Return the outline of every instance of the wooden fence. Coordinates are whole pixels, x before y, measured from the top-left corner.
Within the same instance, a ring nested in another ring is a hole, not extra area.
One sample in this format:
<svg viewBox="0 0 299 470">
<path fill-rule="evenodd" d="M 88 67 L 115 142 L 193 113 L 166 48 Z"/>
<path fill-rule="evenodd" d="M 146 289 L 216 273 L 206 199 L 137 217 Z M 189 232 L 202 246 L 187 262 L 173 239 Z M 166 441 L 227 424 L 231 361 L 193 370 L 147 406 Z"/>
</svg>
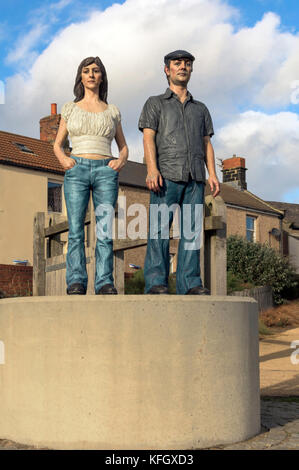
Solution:
<svg viewBox="0 0 299 470">
<path fill-rule="evenodd" d="M 34 219 L 33 254 L 33 295 L 38 296 L 66 295 L 66 254 L 63 254 L 63 246 L 62 235 L 68 232 L 68 220 L 60 214 L 46 214 L 42 212 L 36 212 Z M 205 201 L 204 232 L 204 242 L 201 250 L 201 276 L 206 287 L 210 289 L 212 295 L 226 295 L 227 291 L 226 276 L 226 207 L 221 197 L 206 196 Z M 114 275 L 115 285 L 120 295 L 124 293 L 124 254 L 126 250 L 130 250 L 147 244 L 146 240 L 117 239 L 117 236 L 113 241 L 114 261 Z M 87 294 L 94 294 L 95 257 L 94 255 L 96 239 L 95 220 L 94 209 L 87 213 L 85 220 L 85 231 L 86 235 L 85 246 L 88 283 Z"/>
<path fill-rule="evenodd" d="M 251 297 L 255 299 L 258 303 L 258 311 L 261 312 L 267 309 L 272 308 L 274 304 L 273 301 L 273 294 L 272 287 L 270 286 L 261 286 L 263 287 L 258 287 L 249 289 L 245 289 L 242 291 L 236 291 L 230 294 L 230 295 L 235 296 L 240 296 Z"/>
</svg>

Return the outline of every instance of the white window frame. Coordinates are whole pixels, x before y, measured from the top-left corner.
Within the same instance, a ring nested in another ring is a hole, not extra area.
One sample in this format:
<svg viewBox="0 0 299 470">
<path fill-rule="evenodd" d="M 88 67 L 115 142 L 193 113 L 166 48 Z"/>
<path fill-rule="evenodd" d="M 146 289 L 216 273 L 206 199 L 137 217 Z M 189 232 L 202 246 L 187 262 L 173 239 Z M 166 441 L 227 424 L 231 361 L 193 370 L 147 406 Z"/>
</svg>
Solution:
<svg viewBox="0 0 299 470">
<path fill-rule="evenodd" d="M 246 239 L 247 241 L 256 242 L 256 227 L 257 217 L 252 215 L 246 214 Z M 253 221 L 253 229 L 249 229 L 247 226 L 247 221 L 248 219 L 252 219 Z M 249 239 L 248 236 L 248 232 L 253 234 L 252 239 Z"/>
<path fill-rule="evenodd" d="M 63 181 L 61 181 L 53 179 L 48 178 L 47 183 L 47 212 L 50 213 L 53 211 L 49 211 L 49 206 L 48 202 L 49 196 L 49 183 L 57 184 L 60 185 L 61 189 L 61 210 L 59 211 L 54 211 L 62 214 L 63 212 Z"/>
</svg>

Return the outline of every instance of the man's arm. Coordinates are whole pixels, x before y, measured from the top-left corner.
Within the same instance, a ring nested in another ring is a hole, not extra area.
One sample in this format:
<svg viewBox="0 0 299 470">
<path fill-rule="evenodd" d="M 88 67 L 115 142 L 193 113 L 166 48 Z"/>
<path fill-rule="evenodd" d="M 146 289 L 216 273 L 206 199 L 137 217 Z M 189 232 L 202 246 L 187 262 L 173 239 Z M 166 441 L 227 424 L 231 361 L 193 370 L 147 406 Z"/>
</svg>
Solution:
<svg viewBox="0 0 299 470">
<path fill-rule="evenodd" d="M 216 174 L 214 150 L 209 136 L 205 136 L 204 138 L 205 152 L 205 162 L 208 170 L 209 176 L 208 181 L 213 197 L 215 197 L 219 194 L 220 190 L 220 187 L 218 179 Z"/>
<path fill-rule="evenodd" d="M 156 132 L 152 129 L 148 128 L 143 128 L 143 135 L 144 155 L 147 167 L 147 171 L 146 184 L 149 189 L 156 192 L 160 190 L 163 184 L 163 179 L 158 169 L 157 164 L 156 146 L 155 139 Z"/>
</svg>

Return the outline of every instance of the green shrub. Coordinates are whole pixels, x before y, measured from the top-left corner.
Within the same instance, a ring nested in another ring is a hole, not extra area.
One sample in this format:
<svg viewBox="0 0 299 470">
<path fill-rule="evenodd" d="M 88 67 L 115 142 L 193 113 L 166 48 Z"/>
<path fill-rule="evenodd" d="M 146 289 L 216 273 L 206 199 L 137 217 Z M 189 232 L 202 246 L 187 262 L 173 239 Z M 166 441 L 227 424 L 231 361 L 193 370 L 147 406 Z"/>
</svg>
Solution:
<svg viewBox="0 0 299 470">
<path fill-rule="evenodd" d="M 282 292 L 282 296 L 286 299 L 290 300 L 294 300 L 299 298 L 299 274 L 297 273 L 293 273 L 291 276 L 291 280 L 293 281 L 291 286 L 285 287 Z"/>
<path fill-rule="evenodd" d="M 144 272 L 141 268 L 140 270 L 136 271 L 132 277 L 133 278 L 126 279 L 125 282 L 125 294 L 130 295 L 135 295 L 133 294 L 139 295 L 144 294 L 145 281 L 144 280 Z M 176 294 L 176 275 L 174 274 L 169 275 L 168 288 L 170 294 Z"/>
<path fill-rule="evenodd" d="M 250 242 L 238 236 L 230 236 L 227 240 L 227 270 L 232 272 L 237 278 L 241 279 L 246 283 L 251 283 L 256 286 L 271 286 L 273 291 L 273 296 L 275 304 L 281 304 L 283 301 L 283 293 L 286 289 L 295 287 L 297 284 L 294 278 L 294 270 L 287 258 L 282 256 L 272 248 L 264 244 Z"/>
<path fill-rule="evenodd" d="M 263 322 L 260 318 L 258 321 L 259 325 L 259 334 L 262 335 L 268 335 L 272 334 L 271 332 Z"/>
<path fill-rule="evenodd" d="M 170 274 L 168 282 L 168 288 L 169 294 L 176 294 L 176 273 L 171 273 L 173 274 Z"/>
<path fill-rule="evenodd" d="M 252 283 L 245 283 L 243 279 L 236 275 L 231 271 L 227 271 L 227 291 L 228 295 L 233 292 L 237 291 L 241 291 L 245 289 L 249 289 L 254 287 L 256 286 Z"/>
<path fill-rule="evenodd" d="M 129 295 L 140 294 L 144 294 L 144 289 L 145 285 L 144 278 L 144 274 L 142 269 L 141 269 L 137 271 L 136 271 L 132 277 L 133 278 L 126 279 L 125 282 L 125 294 Z"/>
</svg>

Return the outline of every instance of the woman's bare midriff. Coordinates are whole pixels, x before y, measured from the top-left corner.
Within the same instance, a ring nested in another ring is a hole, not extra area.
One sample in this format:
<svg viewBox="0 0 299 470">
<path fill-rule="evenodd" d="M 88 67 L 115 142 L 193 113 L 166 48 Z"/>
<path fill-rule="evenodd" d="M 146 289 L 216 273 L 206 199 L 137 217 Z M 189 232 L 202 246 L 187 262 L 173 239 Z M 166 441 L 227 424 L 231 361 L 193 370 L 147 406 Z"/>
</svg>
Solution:
<svg viewBox="0 0 299 470">
<path fill-rule="evenodd" d="M 95 154 L 77 154 L 79 155 L 71 154 L 74 155 L 76 157 L 80 157 L 85 158 L 98 160 L 96 159 L 103 159 L 114 158 L 110 156 L 106 156 Z"/>
</svg>

